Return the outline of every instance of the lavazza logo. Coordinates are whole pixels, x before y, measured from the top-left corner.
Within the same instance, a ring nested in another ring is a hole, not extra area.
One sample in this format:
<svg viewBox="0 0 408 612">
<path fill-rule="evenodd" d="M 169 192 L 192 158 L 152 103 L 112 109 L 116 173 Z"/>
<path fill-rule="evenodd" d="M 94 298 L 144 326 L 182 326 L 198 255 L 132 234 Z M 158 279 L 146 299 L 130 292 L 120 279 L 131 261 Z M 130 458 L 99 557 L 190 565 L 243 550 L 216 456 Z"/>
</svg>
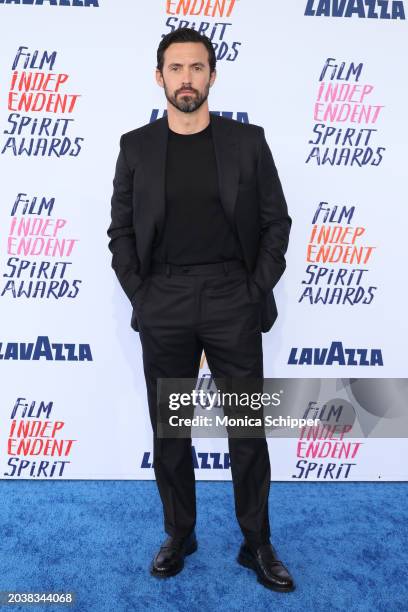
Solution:
<svg viewBox="0 0 408 612">
<path fill-rule="evenodd" d="M 93 361 L 93 359 L 90 345 L 81 343 L 70 343 L 50 342 L 49 336 L 38 336 L 35 342 L 4 342 L 0 341 L 0 360 L 20 360 L 24 361 L 31 360 L 37 361 L 43 359 L 47 361 Z"/>
<path fill-rule="evenodd" d="M 381 349 L 356 348 L 344 348 L 342 342 L 338 341 L 332 341 L 330 347 L 318 348 L 307 347 L 301 348 L 295 347 L 291 348 L 288 363 L 290 365 L 321 365 L 356 366 L 383 366 L 383 359 Z"/>
<path fill-rule="evenodd" d="M 396 20 L 405 20 L 404 2 L 400 0 L 308 0 L 306 5 L 305 16 L 313 16 L 318 17 L 322 16 L 331 17 L 342 17 L 349 18 L 353 17 L 373 19 Z"/>
<path fill-rule="evenodd" d="M 226 470 L 230 468 L 230 456 L 228 452 L 220 453 L 222 452 L 209 452 L 203 451 L 197 452 L 194 445 L 192 445 L 192 453 L 193 465 L 195 469 L 210 470 Z M 141 468 L 150 469 L 153 467 L 153 460 L 151 451 L 144 451 L 141 463 Z"/>
</svg>

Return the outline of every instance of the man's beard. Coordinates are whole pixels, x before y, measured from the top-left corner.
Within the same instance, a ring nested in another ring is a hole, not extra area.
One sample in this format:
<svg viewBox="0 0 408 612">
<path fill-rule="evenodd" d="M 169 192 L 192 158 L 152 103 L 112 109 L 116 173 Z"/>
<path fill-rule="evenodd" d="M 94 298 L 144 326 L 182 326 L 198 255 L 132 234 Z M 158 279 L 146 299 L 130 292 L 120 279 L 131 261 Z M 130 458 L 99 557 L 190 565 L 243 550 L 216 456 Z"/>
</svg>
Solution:
<svg viewBox="0 0 408 612">
<path fill-rule="evenodd" d="M 164 89 L 167 100 L 176 108 L 182 112 L 186 113 L 190 113 L 195 111 L 207 100 L 209 92 L 210 84 L 208 83 L 203 94 L 192 88 L 192 92 L 188 94 L 186 93 L 180 94 L 179 92 L 183 90 L 178 90 L 175 95 L 169 95 L 168 90 L 164 81 Z"/>
</svg>

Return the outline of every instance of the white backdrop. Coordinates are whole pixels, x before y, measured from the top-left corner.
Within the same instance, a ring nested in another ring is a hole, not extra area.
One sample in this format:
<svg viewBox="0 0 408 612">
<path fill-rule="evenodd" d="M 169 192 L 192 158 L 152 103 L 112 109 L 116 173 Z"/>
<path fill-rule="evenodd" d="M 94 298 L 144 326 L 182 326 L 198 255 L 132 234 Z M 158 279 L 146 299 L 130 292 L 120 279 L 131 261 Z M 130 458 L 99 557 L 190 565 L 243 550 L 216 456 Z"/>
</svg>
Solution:
<svg viewBox="0 0 408 612">
<path fill-rule="evenodd" d="M 154 80 L 156 50 L 162 35 L 179 26 L 206 27 L 218 54 L 217 79 L 209 99 L 210 110 L 263 126 L 279 172 L 293 222 L 285 274 L 274 291 L 280 316 L 270 332 L 263 335 L 265 377 L 406 378 L 407 298 L 404 264 L 407 220 L 405 162 L 407 81 L 403 62 L 408 50 L 407 29 L 403 2 L 387 2 L 390 18 L 378 6 L 375 19 L 363 3 L 344 3 L 358 7 L 350 16 L 316 15 L 336 3 L 267 0 L 212 2 L 107 0 L 92 3 L 71 2 L 0 2 L 0 101 L 1 151 L 0 264 L 1 477 L 6 478 L 154 478 L 150 463 L 151 437 L 139 337 L 130 327 L 131 307 L 112 272 L 107 242 L 113 174 L 121 134 L 163 115 L 166 106 L 163 91 Z M 389 440 L 365 439 L 351 470 L 339 480 L 407 479 L 408 473 L 400 459 L 407 450 L 406 438 Z M 197 479 L 230 479 L 230 470 L 223 467 L 228 441 L 196 439 Z M 273 480 L 306 479 L 297 466 L 297 440 L 269 440 Z M 360 353 L 354 365 L 336 360 L 318 366 L 310 349 L 365 349 L 369 365 L 364 365 Z M 316 260 L 317 245 L 307 254 L 313 226 L 335 232 L 326 263 Z M 41 95 L 24 100 L 18 86 L 23 72 L 43 73 Z M 331 84 L 341 99 L 324 120 L 325 102 L 315 107 L 320 87 L 323 96 Z M 343 280 L 328 283 L 329 272 L 342 268 Z M 334 216 L 313 218 L 321 202 Z M 12 426 L 28 427 L 24 446 Z M 311 272 L 326 267 L 328 272 L 314 285 Z M 334 303 L 314 302 L 327 293 Z M 320 78 L 328 57 L 332 66 Z M 55 108 L 57 92 L 64 107 Z M 209 374 L 204 359 L 201 375 Z M 33 408 L 23 415 L 23 403 Z M 43 401 L 49 410 L 37 411 Z M 41 208 L 42 198 L 52 206 Z M 347 287 L 351 302 L 344 301 Z"/>
</svg>

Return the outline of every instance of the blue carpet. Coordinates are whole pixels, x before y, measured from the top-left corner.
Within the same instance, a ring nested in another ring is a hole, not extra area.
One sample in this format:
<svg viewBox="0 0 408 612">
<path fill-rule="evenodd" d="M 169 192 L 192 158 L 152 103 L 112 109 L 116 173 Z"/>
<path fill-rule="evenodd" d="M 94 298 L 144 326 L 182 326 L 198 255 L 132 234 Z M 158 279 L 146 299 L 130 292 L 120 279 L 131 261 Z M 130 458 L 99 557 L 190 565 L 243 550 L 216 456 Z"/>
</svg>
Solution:
<svg viewBox="0 0 408 612">
<path fill-rule="evenodd" d="M 186 559 L 184 571 L 174 577 L 161 581 L 150 576 L 148 566 L 163 538 L 161 505 L 154 481 L 1 481 L 1 557 L 0 590 L 47 591 L 75 590 L 77 601 L 76 606 L 15 606 L 2 609 L 27 610 L 72 610 L 105 612 L 158 611 L 262 611 L 266 610 L 315 611 L 408 611 L 408 509 L 406 483 L 271 483 L 270 504 L 272 542 L 295 578 L 297 590 L 288 594 L 276 593 L 261 587 L 252 571 L 238 565 L 235 560 L 242 536 L 235 520 L 231 482 L 197 482 L 198 521 L 197 525 L 198 551 Z"/>
</svg>

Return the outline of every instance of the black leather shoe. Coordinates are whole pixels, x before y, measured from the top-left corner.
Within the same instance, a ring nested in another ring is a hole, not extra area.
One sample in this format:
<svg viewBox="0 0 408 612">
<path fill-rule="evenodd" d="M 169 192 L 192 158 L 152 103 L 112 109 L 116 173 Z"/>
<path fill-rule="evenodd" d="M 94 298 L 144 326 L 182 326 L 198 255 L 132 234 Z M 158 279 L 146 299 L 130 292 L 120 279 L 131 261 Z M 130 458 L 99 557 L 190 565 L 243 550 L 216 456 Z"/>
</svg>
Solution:
<svg viewBox="0 0 408 612">
<path fill-rule="evenodd" d="M 244 542 L 241 546 L 237 560 L 240 564 L 255 571 L 258 577 L 258 582 L 270 589 L 281 592 L 289 592 L 294 590 L 295 586 L 293 580 L 286 567 L 277 558 L 276 553 L 271 544 L 264 544 L 253 550 Z"/>
<path fill-rule="evenodd" d="M 169 536 L 160 548 L 153 560 L 151 565 L 150 572 L 154 577 L 168 577 L 173 576 L 180 572 L 184 566 L 184 556 L 191 554 L 197 550 L 197 542 L 194 530 L 190 535 L 183 538 Z"/>
</svg>

